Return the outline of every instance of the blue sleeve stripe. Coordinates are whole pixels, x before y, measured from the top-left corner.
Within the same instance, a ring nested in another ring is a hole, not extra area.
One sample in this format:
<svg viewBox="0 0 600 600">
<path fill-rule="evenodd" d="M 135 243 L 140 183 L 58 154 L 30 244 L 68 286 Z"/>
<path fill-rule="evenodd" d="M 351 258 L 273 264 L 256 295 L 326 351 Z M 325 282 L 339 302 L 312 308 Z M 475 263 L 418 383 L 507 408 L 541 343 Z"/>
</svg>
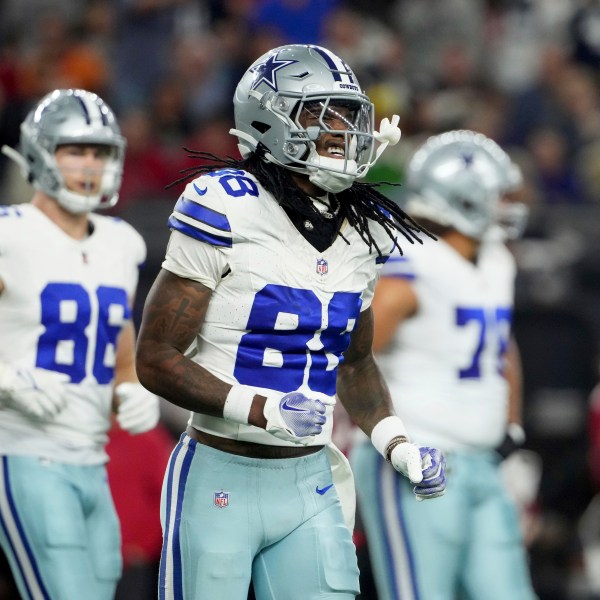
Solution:
<svg viewBox="0 0 600 600">
<path fill-rule="evenodd" d="M 385 264 L 388 260 L 391 257 L 388 255 L 386 256 L 380 256 L 376 257 L 376 264 Z"/>
<path fill-rule="evenodd" d="M 416 275 L 413 273 L 385 273 L 380 276 L 383 278 L 388 278 L 403 279 L 409 281 L 413 281 L 416 279 Z"/>
<path fill-rule="evenodd" d="M 390 256 L 390 263 L 399 263 L 403 262 L 404 263 L 408 262 L 408 258 L 404 256 L 403 256 L 393 255 L 395 256 Z"/>
<path fill-rule="evenodd" d="M 232 241 L 231 237 L 225 237 L 216 235 L 202 230 L 183 222 L 172 215 L 168 221 L 168 226 L 172 229 L 180 232 L 196 240 L 210 244 L 214 246 L 230 248 L 232 247 Z"/>
<path fill-rule="evenodd" d="M 226 232 L 231 232 L 229 221 L 225 215 L 181 196 L 178 200 L 175 206 L 174 211 L 219 230 Z"/>
</svg>

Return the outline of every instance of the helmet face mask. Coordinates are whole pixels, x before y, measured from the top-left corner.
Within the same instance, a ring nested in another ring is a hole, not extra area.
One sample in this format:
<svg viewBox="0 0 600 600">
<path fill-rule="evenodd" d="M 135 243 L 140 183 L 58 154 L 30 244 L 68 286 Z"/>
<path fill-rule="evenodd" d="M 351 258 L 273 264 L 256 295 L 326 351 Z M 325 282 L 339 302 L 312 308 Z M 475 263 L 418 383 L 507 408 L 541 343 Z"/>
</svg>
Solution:
<svg viewBox="0 0 600 600">
<path fill-rule="evenodd" d="M 230 132 L 238 137 L 240 152 L 244 158 L 261 149 L 265 159 L 297 172 L 317 177 L 317 184 L 344 189 L 350 186 L 356 178 L 364 176 L 372 162 L 374 150 L 374 108 L 369 98 L 361 90 L 351 69 L 338 57 L 326 49 L 309 45 L 289 45 L 273 49 L 254 62 L 238 84 L 234 97 L 235 127 Z M 343 154 L 330 158 L 318 154 L 316 144 L 321 135 L 336 134 L 343 142 Z M 332 128 L 333 119 L 343 124 L 347 129 Z M 304 126 L 303 121 L 308 114 L 311 118 L 308 128 Z M 325 181 L 319 181 L 319 171 L 326 171 Z"/>
<path fill-rule="evenodd" d="M 450 227 L 475 240 L 481 240 L 489 229 L 498 223 L 501 197 L 504 193 L 518 184 L 514 170 L 515 166 L 505 152 L 494 142 L 482 134 L 464 130 L 457 130 L 432 137 L 415 153 L 409 163 L 407 173 L 407 186 L 411 193 L 406 204 L 406 209 L 412 216 L 425 218 L 445 226 Z"/>
<path fill-rule="evenodd" d="M 15 151 L 5 153 L 19 162 L 23 168 L 26 176 L 35 188 L 56 199 L 61 206 L 72 213 L 84 213 L 100 208 L 107 208 L 116 205 L 123 169 L 125 143 L 113 112 L 96 94 L 84 90 L 62 89 L 47 94 L 30 112 L 21 126 L 20 147 L 20 160 L 15 155 Z M 99 186 L 87 185 L 88 191 L 79 189 L 75 191 L 69 190 L 56 160 L 56 150 L 67 145 L 86 146 L 107 146 L 104 168 Z"/>
</svg>

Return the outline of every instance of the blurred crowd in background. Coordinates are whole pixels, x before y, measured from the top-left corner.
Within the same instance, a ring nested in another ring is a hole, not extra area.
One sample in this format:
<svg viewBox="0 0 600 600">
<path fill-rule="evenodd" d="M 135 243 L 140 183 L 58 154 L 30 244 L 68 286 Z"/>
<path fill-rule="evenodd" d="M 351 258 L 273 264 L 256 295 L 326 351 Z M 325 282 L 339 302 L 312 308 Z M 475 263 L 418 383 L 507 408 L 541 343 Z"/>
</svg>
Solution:
<svg viewBox="0 0 600 600">
<path fill-rule="evenodd" d="M 404 166 L 413 149 L 430 135 L 457 128 L 477 130 L 496 140 L 522 168 L 526 184 L 520 194 L 532 212 L 524 237 L 511 245 L 520 268 L 514 326 L 524 362 L 526 447 L 541 459 L 539 486 L 522 508 L 535 586 L 541 600 L 600 599 L 600 501 L 594 499 L 600 488 L 600 391 L 597 387 L 600 338 L 600 0 L 2 0 L 0 7 L 0 144 L 18 145 L 19 124 L 41 95 L 57 87 L 78 87 L 97 92 L 115 109 L 128 144 L 120 203 L 111 211 L 132 223 L 147 240 L 149 255 L 140 283 L 137 319 L 146 293 L 160 265 L 168 235 L 166 219 L 182 187 L 164 188 L 197 162 L 183 148 L 237 156 L 236 140 L 227 133 L 232 124 L 232 95 L 237 82 L 250 63 L 270 48 L 287 43 L 313 43 L 325 46 L 349 62 L 376 107 L 377 119 L 396 113 L 401 116 L 402 142 L 388 151 L 369 175 L 370 180 L 402 184 Z M 31 195 L 16 169 L 0 158 L 0 203 L 26 202 Z M 165 410 L 164 429 L 175 437 L 182 431 L 182 416 Z M 389 186 L 385 192 L 402 202 L 402 185 Z M 155 470 L 162 476 L 165 458 L 163 452 Z M 149 468 L 143 452 L 137 454 L 141 466 Z"/>
</svg>

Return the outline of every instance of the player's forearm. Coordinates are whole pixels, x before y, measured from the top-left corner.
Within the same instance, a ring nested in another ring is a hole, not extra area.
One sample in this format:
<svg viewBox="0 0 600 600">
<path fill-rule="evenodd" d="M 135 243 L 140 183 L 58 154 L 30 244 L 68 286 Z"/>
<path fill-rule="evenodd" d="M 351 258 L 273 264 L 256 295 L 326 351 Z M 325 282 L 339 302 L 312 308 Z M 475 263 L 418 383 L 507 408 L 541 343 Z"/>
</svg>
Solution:
<svg viewBox="0 0 600 600">
<path fill-rule="evenodd" d="M 205 369 L 184 356 L 181 352 L 163 343 L 146 343 L 138 346 L 136 367 L 139 380 L 145 388 L 178 406 L 192 411 L 220 417 L 227 394 L 231 386 L 214 376 Z"/>
<path fill-rule="evenodd" d="M 352 362 L 344 362 L 338 370 L 337 387 L 337 394 L 353 422 L 359 426 L 369 437 L 374 426 L 384 418 L 392 414 L 390 392 L 371 354 L 360 359 Z"/>
</svg>

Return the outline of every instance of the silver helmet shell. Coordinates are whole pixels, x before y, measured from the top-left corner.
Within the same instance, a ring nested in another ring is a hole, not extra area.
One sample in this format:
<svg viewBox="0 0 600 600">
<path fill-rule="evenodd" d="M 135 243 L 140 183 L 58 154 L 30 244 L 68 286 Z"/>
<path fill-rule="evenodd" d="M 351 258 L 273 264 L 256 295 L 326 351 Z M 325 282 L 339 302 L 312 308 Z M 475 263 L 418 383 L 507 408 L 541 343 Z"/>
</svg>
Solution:
<svg viewBox="0 0 600 600">
<path fill-rule="evenodd" d="M 505 191 L 517 185 L 518 172 L 508 155 L 492 140 L 482 134 L 466 130 L 455 130 L 431 137 L 418 149 L 409 162 L 407 172 L 407 186 L 409 194 L 405 209 L 412 216 L 426 218 L 441 225 L 450 227 L 473 239 L 481 240 L 486 232 L 496 223 L 501 197 Z"/>
<path fill-rule="evenodd" d="M 244 158 L 260 149 L 265 159 L 297 172 L 308 174 L 315 184 L 334 192 L 351 186 L 356 178 L 365 176 L 372 162 L 374 147 L 374 106 L 361 89 L 353 72 L 343 60 L 328 50 L 319 46 L 298 44 L 282 46 L 271 50 L 256 60 L 245 73 L 237 86 L 234 97 L 235 128 L 229 132 L 238 137 L 240 152 Z M 328 158 L 317 155 L 315 141 L 324 133 L 334 131 L 328 127 L 329 116 L 340 117 L 334 111 L 338 106 L 351 107 L 350 116 L 346 118 L 347 130 L 334 132 L 344 136 L 345 158 Z M 298 120 L 304 108 L 320 112 L 319 125 L 304 128 Z"/>
<path fill-rule="evenodd" d="M 524 181 L 521 169 L 516 163 L 512 162 L 506 170 L 506 185 L 503 189 L 503 196 L 498 207 L 497 220 L 497 224 L 502 236 L 506 239 L 512 240 L 520 238 L 524 234 L 529 217 L 529 207 L 525 202 L 517 200 L 514 197 L 524 185 Z"/>
<path fill-rule="evenodd" d="M 20 137 L 20 153 L 4 149 L 6 154 L 19 162 L 27 178 L 35 188 L 56 199 L 61 206 L 73 213 L 81 213 L 114 206 L 118 200 L 118 191 L 121 183 L 126 142 L 120 131 L 114 113 L 100 97 L 89 91 L 77 89 L 57 89 L 43 97 L 29 113 L 21 126 Z M 56 163 L 55 154 L 58 147 L 67 144 L 95 144 L 108 146 L 111 150 L 105 166 L 99 193 L 81 194 L 68 190 Z"/>
</svg>

